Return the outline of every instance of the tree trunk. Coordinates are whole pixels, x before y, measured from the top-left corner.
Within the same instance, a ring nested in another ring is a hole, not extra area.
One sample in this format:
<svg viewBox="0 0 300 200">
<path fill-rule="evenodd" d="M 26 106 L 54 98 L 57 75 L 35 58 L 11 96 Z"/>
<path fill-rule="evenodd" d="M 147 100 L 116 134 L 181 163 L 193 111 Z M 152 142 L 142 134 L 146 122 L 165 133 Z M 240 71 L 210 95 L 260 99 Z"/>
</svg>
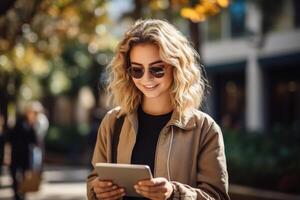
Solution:
<svg viewBox="0 0 300 200">
<path fill-rule="evenodd" d="M 194 47 L 201 57 L 201 44 L 202 42 L 201 31 L 200 27 L 198 23 L 195 23 L 189 20 L 189 24 L 191 40 Z"/>
<path fill-rule="evenodd" d="M 134 4 L 135 6 L 133 16 L 136 21 L 137 19 L 141 18 L 142 14 L 142 10 L 143 4 L 141 3 L 144 3 L 140 0 L 134 0 Z"/>
</svg>

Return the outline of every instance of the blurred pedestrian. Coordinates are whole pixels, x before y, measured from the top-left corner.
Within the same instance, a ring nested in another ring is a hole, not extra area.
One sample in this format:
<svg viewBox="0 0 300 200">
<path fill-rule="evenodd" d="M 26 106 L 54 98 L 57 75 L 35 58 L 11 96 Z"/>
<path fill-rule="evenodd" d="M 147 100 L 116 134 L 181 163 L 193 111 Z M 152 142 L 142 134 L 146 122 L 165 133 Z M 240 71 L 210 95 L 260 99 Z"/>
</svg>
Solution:
<svg viewBox="0 0 300 200">
<path fill-rule="evenodd" d="M 40 102 L 36 101 L 32 103 L 32 105 L 37 113 L 37 117 L 34 127 L 35 133 L 36 131 L 38 145 L 37 146 L 34 150 L 35 150 L 35 153 L 33 159 L 35 159 L 32 163 L 36 165 L 32 167 L 36 170 L 37 170 L 41 172 L 42 170 L 43 162 L 45 154 L 45 147 L 44 142 L 49 126 L 49 121 L 46 115 L 45 110 L 43 106 Z"/>
<path fill-rule="evenodd" d="M 119 45 L 115 56 L 109 66 L 110 76 L 108 87 L 112 94 L 114 103 L 119 106 L 108 112 L 103 119 L 99 129 L 92 162 L 94 166 L 98 162 L 114 162 L 112 152 L 117 151 L 115 162 L 120 163 L 144 164 L 149 166 L 154 176 L 151 180 L 142 180 L 134 187 L 136 192 L 145 198 L 158 200 L 175 199 L 219 199 L 228 200 L 228 179 L 225 156 L 223 138 L 220 128 L 212 118 L 198 109 L 204 97 L 206 82 L 203 72 L 200 67 L 198 54 L 192 47 L 186 38 L 173 26 L 166 21 L 151 19 L 137 21 L 126 33 Z M 88 177 L 87 184 L 88 199 L 137 199 L 126 195 L 126 191 L 110 181 L 99 180 L 95 171 Z M 116 122 L 122 118 L 124 119 L 116 149 L 112 149 L 114 129 Z"/>
<path fill-rule="evenodd" d="M 37 107 L 33 103 L 29 103 L 26 107 L 24 114 L 18 117 L 16 124 L 13 128 L 8 135 L 8 141 L 11 147 L 11 160 L 10 169 L 13 182 L 14 200 L 20 200 L 25 199 L 25 194 L 20 193 L 19 189 L 19 184 L 24 178 L 26 173 L 30 170 L 31 152 L 31 148 L 37 145 L 37 138 L 36 133 L 34 129 L 34 126 L 37 120 L 37 115 L 39 111 Z"/>
<path fill-rule="evenodd" d="M 32 104 L 32 105 L 37 113 L 37 117 L 36 121 L 34 125 L 34 130 L 35 128 L 36 132 L 40 146 L 44 146 L 44 139 L 47 133 L 49 126 L 49 122 L 47 117 L 45 113 L 45 110 L 43 106 L 40 102 L 36 101 L 35 100 Z"/>
</svg>

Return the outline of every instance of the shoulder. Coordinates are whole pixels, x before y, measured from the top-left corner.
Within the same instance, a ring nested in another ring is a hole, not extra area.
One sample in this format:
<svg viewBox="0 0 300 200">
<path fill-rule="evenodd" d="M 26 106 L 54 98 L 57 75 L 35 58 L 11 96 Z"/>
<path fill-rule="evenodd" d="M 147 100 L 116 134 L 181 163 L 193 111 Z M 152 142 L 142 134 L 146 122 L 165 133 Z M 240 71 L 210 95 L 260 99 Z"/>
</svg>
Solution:
<svg viewBox="0 0 300 200">
<path fill-rule="evenodd" d="M 209 123 L 215 123 L 215 120 L 208 114 L 204 112 L 197 109 L 193 109 L 192 112 L 193 119 L 194 117 L 197 121 L 201 121 Z"/>
<path fill-rule="evenodd" d="M 117 118 L 119 117 L 121 111 L 121 107 L 118 106 L 118 107 L 113 108 L 107 112 L 106 116 Z"/>
<path fill-rule="evenodd" d="M 197 126 L 203 130 L 209 131 L 220 132 L 220 128 L 219 126 L 213 118 L 208 114 L 204 112 L 197 109 L 193 109 L 191 113 L 192 113 L 191 118 L 191 120 L 194 120 Z"/>
<path fill-rule="evenodd" d="M 200 137 L 200 143 L 204 146 L 209 143 L 219 147 L 223 147 L 224 146 L 222 130 L 212 117 L 208 114 L 204 112 L 195 109 L 193 112 L 193 117 L 195 121 L 196 126 L 195 129 L 196 133 L 198 133 Z"/>
<path fill-rule="evenodd" d="M 198 119 L 207 119 L 211 121 L 213 121 L 212 117 L 208 114 L 198 109 L 194 109 L 196 108 L 192 109 L 191 110 L 192 115 Z"/>
<path fill-rule="evenodd" d="M 121 107 L 116 107 L 112 109 L 107 112 L 102 120 L 101 124 L 103 125 L 101 126 L 111 126 L 116 120 L 118 118 L 121 116 L 120 111 L 121 111 Z"/>
</svg>

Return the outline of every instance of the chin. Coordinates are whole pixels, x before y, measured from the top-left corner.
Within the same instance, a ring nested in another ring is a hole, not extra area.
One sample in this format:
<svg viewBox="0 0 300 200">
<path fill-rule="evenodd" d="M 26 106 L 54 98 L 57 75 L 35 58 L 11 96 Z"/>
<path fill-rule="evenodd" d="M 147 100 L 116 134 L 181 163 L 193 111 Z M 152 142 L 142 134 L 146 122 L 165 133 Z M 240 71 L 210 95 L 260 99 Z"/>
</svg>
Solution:
<svg viewBox="0 0 300 200">
<path fill-rule="evenodd" d="M 145 94 L 143 95 L 147 98 L 158 98 L 160 96 L 158 95 L 153 95 Z"/>
<path fill-rule="evenodd" d="M 160 95 L 156 93 L 152 93 L 152 94 L 148 92 L 145 92 L 144 95 L 146 98 L 158 98 Z"/>
</svg>

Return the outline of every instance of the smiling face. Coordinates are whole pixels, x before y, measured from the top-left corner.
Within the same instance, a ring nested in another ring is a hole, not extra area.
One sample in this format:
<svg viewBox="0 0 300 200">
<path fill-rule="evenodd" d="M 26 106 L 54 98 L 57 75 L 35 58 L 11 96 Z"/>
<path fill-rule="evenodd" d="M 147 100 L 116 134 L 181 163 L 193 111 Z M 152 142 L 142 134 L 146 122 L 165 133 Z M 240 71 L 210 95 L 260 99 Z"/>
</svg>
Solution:
<svg viewBox="0 0 300 200">
<path fill-rule="evenodd" d="M 159 49 L 157 45 L 149 43 L 142 44 L 138 44 L 133 47 L 130 52 L 130 67 L 137 70 L 141 69 L 145 72 L 141 78 L 134 78 L 132 75 L 132 79 L 135 85 L 144 95 L 143 100 L 154 100 L 170 101 L 170 93 L 169 91 L 172 85 L 173 81 L 173 67 L 162 61 L 159 55 Z M 158 78 L 154 76 L 156 72 L 157 74 L 161 73 L 160 68 L 163 68 L 164 75 L 162 77 Z"/>
</svg>

